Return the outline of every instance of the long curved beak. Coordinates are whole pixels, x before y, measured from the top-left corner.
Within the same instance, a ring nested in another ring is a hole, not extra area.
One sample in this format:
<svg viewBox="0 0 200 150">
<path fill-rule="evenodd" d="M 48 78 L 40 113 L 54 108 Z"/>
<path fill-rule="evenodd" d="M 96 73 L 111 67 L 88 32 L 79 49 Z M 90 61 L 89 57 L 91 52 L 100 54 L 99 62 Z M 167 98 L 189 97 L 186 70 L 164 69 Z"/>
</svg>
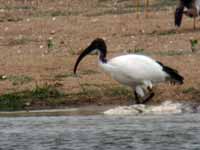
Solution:
<svg viewBox="0 0 200 150">
<path fill-rule="evenodd" d="M 81 61 L 86 55 L 90 53 L 94 50 L 96 50 L 90 46 L 88 47 L 81 53 L 76 62 L 74 68 L 74 74 L 76 74 L 76 71 L 78 66 Z"/>
</svg>

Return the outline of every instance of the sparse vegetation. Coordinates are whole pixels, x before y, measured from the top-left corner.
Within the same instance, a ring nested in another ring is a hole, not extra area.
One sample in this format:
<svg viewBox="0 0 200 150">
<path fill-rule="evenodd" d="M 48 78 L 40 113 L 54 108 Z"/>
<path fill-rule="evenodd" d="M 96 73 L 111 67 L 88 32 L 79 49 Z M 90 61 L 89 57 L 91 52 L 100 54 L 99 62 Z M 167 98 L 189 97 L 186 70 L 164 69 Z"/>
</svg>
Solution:
<svg viewBox="0 0 200 150">
<path fill-rule="evenodd" d="M 28 44 L 29 42 L 33 42 L 37 41 L 30 38 L 31 37 L 20 36 L 14 39 L 11 39 L 9 40 L 7 45 L 10 46 L 23 45 Z"/>
<path fill-rule="evenodd" d="M 152 32 L 147 34 L 151 35 L 150 36 L 154 35 L 161 36 L 167 36 L 177 34 L 176 30 L 160 31 L 162 32 L 155 30 Z"/>
<path fill-rule="evenodd" d="M 47 46 L 49 50 L 54 48 L 54 45 L 52 37 L 51 39 L 50 37 L 47 41 Z"/>
<path fill-rule="evenodd" d="M 77 53 L 72 49 L 68 49 L 68 53 L 71 55 L 77 55 Z"/>
<path fill-rule="evenodd" d="M 195 52 L 197 48 L 198 42 L 198 40 L 196 39 L 192 39 L 190 40 L 191 48 L 192 52 Z"/>
<path fill-rule="evenodd" d="M 54 86 L 45 84 L 44 86 L 36 86 L 34 89 L 30 90 L 26 90 L 19 92 L 15 92 L 1 95 L 0 98 L 0 111 L 3 111 L 7 110 L 11 111 L 16 110 L 22 110 L 30 108 L 34 108 L 35 105 L 39 108 L 47 106 L 54 107 L 66 105 L 71 105 L 79 103 L 80 99 L 84 97 L 85 100 L 93 100 L 98 99 L 96 98 L 102 99 L 105 97 L 116 97 L 126 99 L 130 99 L 132 94 L 130 90 L 126 88 L 121 86 L 97 85 L 81 85 L 84 86 L 84 91 L 81 91 L 77 93 L 64 93 L 59 90 L 55 87 Z M 87 103 L 87 101 L 84 102 Z"/>
<path fill-rule="evenodd" d="M 80 73 L 83 75 L 91 75 L 99 73 L 97 71 L 88 69 L 89 70 L 84 70 Z"/>
<path fill-rule="evenodd" d="M 14 75 L 10 75 L 8 76 L 4 75 L 0 75 L 0 81 L 8 80 L 12 82 L 12 85 L 15 85 L 13 86 L 18 85 L 22 85 L 30 82 L 34 79 L 33 78 L 28 76 L 22 75 L 16 75 L 18 76 Z"/>
<path fill-rule="evenodd" d="M 32 90 L 27 90 L 19 92 L 15 92 L 1 95 L 0 98 L 0 111 L 7 110 L 21 110 L 26 108 L 27 104 L 31 105 L 38 102 L 39 101 L 42 103 L 48 103 L 49 100 L 54 99 L 60 98 L 64 96 L 64 94 L 56 89 L 56 88 L 50 85 L 45 85 L 41 87 L 37 86 Z"/>
<path fill-rule="evenodd" d="M 60 16 L 66 16 L 67 15 L 66 12 L 58 10 L 51 13 L 52 18 L 53 17 Z"/>
<path fill-rule="evenodd" d="M 133 99 L 132 91 L 128 88 L 123 86 L 117 85 L 110 85 L 98 84 L 100 85 L 94 84 L 81 84 L 82 92 L 81 90 L 78 94 L 77 92 L 75 97 L 77 97 L 77 95 L 87 97 L 87 99 L 94 99 L 92 100 L 99 99 L 103 99 L 107 97 L 108 98 L 113 98 L 124 99 L 124 101 L 128 100 Z"/>
<path fill-rule="evenodd" d="M 197 90 L 197 89 L 193 87 L 189 87 L 182 90 L 184 91 L 181 91 L 185 94 L 190 94 L 198 91 Z"/>
<path fill-rule="evenodd" d="M 24 20 L 22 18 L 18 17 L 11 17 L 7 16 L 9 17 L 2 17 L 0 18 L 0 22 L 7 22 L 5 21 L 10 22 L 18 22 Z"/>
<path fill-rule="evenodd" d="M 32 77 L 27 76 L 23 75 L 19 76 L 11 76 L 13 75 L 9 76 L 8 75 L 7 79 L 12 82 L 13 85 L 21 85 L 31 82 L 33 80 Z"/>
<path fill-rule="evenodd" d="M 64 78 L 73 77 L 75 76 L 74 73 L 70 72 L 66 72 L 68 73 L 60 74 L 55 75 L 55 79 L 60 79 Z"/>
<path fill-rule="evenodd" d="M 134 52 L 137 53 L 143 53 L 144 51 L 144 49 L 142 48 L 135 48 Z"/>
<path fill-rule="evenodd" d="M 174 56 L 185 55 L 189 53 L 190 52 L 178 51 L 159 51 L 161 52 L 157 52 L 153 53 L 155 54 L 163 56 Z"/>
<path fill-rule="evenodd" d="M 14 10 L 12 9 L 17 10 L 35 10 L 36 8 L 32 6 L 27 6 L 21 5 L 13 6 L 13 7 L 9 5 L 5 5 L 5 6 L 0 8 L 1 9 L 10 10 Z"/>
<path fill-rule="evenodd" d="M 68 73 L 60 74 L 56 75 L 55 78 L 55 79 L 59 79 L 71 77 L 75 77 L 78 75 L 76 75 L 72 72 L 66 72 Z M 97 71 L 93 70 L 89 70 L 91 69 L 87 70 L 79 71 L 78 76 L 83 75 L 93 75 L 99 73 Z"/>
<path fill-rule="evenodd" d="M 132 98 L 133 95 L 131 94 L 133 94 L 131 90 L 125 87 L 121 86 L 114 86 L 116 87 L 111 87 L 107 89 L 105 89 L 104 94 L 111 97 L 117 97 L 115 96 L 119 97 L 123 97 Z"/>
<path fill-rule="evenodd" d="M 138 53 L 148 55 L 153 55 L 168 56 L 177 56 L 181 55 L 179 56 L 191 54 L 191 52 L 187 51 L 177 51 L 173 50 L 172 52 L 172 50 L 164 51 L 158 51 L 154 52 L 146 51 L 142 48 L 137 48 L 133 51 L 134 50 L 128 50 L 128 53 Z"/>
</svg>

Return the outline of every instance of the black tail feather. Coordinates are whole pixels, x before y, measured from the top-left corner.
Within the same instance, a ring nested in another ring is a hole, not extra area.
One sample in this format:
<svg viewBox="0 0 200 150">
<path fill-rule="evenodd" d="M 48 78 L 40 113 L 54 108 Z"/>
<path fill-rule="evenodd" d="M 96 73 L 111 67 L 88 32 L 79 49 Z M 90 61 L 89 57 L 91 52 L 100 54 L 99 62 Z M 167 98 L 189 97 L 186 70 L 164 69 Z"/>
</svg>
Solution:
<svg viewBox="0 0 200 150">
<path fill-rule="evenodd" d="M 179 74 L 177 70 L 171 68 L 162 64 L 161 62 L 157 61 L 157 63 L 158 63 L 162 66 L 163 70 L 164 71 L 169 75 L 169 79 L 172 83 L 176 82 L 175 83 L 183 84 L 184 77 Z"/>
<path fill-rule="evenodd" d="M 183 14 L 184 7 L 179 7 L 181 8 L 177 8 L 175 12 L 175 25 L 179 27 L 181 26 L 181 25 Z"/>
</svg>

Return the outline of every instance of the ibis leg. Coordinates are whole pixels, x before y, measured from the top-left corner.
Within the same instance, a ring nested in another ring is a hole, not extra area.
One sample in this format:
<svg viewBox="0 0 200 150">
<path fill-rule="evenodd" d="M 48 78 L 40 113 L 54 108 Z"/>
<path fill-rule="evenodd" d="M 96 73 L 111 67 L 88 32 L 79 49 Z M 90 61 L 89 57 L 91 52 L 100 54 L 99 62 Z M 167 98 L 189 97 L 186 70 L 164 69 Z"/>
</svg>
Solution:
<svg viewBox="0 0 200 150">
<path fill-rule="evenodd" d="M 135 102 L 136 104 L 140 104 L 140 100 L 138 95 L 136 91 L 134 91 L 135 98 Z"/>
<path fill-rule="evenodd" d="M 196 27 L 196 17 L 194 17 L 193 22 L 193 28 L 195 31 Z"/>
<path fill-rule="evenodd" d="M 146 103 L 153 98 L 155 94 L 152 92 L 145 98 L 144 99 L 142 102 L 144 105 Z"/>
</svg>

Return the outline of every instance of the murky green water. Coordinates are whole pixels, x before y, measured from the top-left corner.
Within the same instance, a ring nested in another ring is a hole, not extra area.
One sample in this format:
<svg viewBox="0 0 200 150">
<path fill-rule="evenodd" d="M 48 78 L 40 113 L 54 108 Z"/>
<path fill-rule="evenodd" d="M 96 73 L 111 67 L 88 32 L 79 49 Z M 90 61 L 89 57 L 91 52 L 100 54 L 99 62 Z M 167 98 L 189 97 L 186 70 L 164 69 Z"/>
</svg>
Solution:
<svg viewBox="0 0 200 150">
<path fill-rule="evenodd" d="M 108 116 L 102 115 L 86 116 L 82 116 L 36 117 L 0 118 L 0 149 L 5 150 L 72 150 L 123 150 L 172 150 L 195 150 L 200 149 L 200 114 L 184 114 L 174 115 L 153 115 L 125 116 Z"/>
</svg>

